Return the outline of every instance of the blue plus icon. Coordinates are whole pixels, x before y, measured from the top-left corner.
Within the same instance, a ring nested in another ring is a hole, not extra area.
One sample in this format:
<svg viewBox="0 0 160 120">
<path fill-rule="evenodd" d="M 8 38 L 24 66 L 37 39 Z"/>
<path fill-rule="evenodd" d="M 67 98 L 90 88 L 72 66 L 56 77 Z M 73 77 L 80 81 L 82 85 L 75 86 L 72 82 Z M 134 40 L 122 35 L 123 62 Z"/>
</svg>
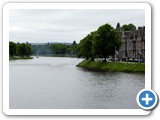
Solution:
<svg viewBox="0 0 160 120">
<path fill-rule="evenodd" d="M 157 103 L 157 94 L 152 90 L 142 90 L 138 93 L 137 98 L 137 102 L 139 106 L 143 109 L 148 110 L 152 109 L 154 106 L 155 108 L 155 106 Z"/>
<path fill-rule="evenodd" d="M 144 100 L 145 102 L 146 103 L 144 104 L 149 105 L 149 101 L 153 101 L 153 98 L 150 98 L 148 93 L 147 92 L 145 98 L 141 98 L 143 102 Z M 154 100 L 155 102 L 155 99 Z"/>
</svg>

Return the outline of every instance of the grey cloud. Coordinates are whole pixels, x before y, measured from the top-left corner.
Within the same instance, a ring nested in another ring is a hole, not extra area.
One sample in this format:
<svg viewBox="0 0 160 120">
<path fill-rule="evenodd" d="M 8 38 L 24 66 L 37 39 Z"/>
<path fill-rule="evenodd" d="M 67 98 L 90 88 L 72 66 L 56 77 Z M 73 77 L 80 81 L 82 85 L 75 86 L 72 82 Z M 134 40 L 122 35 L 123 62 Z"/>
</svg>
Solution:
<svg viewBox="0 0 160 120">
<path fill-rule="evenodd" d="M 114 10 L 95 10 L 97 9 L 89 10 L 84 10 L 86 9 L 78 10 L 48 10 L 50 9 L 44 10 L 40 9 L 38 10 L 34 10 L 30 9 L 20 10 L 16 9 L 14 10 L 10 10 L 10 40 L 22 42 L 27 42 L 25 41 L 32 42 L 73 42 L 71 41 L 75 40 L 78 42 L 91 31 L 95 31 L 99 26 L 109 22 L 114 28 L 119 21 L 121 25 L 130 23 L 134 23 L 137 26 L 141 26 L 145 25 L 145 11 L 143 10 L 130 10 L 126 9 Z"/>
</svg>

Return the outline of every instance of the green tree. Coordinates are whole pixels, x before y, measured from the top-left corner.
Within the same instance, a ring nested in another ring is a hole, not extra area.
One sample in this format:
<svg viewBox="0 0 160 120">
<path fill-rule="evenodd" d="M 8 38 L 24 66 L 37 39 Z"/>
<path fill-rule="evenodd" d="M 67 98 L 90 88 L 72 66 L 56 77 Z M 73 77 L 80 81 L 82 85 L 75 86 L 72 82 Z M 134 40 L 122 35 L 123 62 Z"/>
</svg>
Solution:
<svg viewBox="0 0 160 120">
<path fill-rule="evenodd" d="M 131 24 L 126 25 L 128 24 L 124 24 L 121 29 L 124 31 L 135 31 L 136 30 L 136 26 L 135 25 L 130 23 Z"/>
<path fill-rule="evenodd" d="M 27 51 L 26 44 L 24 43 L 20 44 L 17 46 L 17 51 L 19 56 L 24 57 L 25 56 Z"/>
<path fill-rule="evenodd" d="M 16 55 L 16 44 L 13 42 L 9 42 L 9 55 L 12 57 Z"/>
<path fill-rule="evenodd" d="M 32 48 L 29 44 L 21 43 L 23 44 L 19 44 L 17 47 L 17 51 L 19 56 L 24 57 L 25 56 L 29 57 L 32 53 Z"/>
<path fill-rule="evenodd" d="M 106 58 L 111 55 L 114 55 L 115 54 L 115 50 L 118 50 L 119 49 L 121 44 L 121 40 L 119 34 L 120 33 L 111 26 L 112 25 L 106 24 L 101 26 L 100 26 L 97 31 L 93 38 L 93 42 L 92 47 L 94 48 L 92 48 L 94 56 L 102 58 L 104 58 L 104 61 L 106 61 Z"/>
<path fill-rule="evenodd" d="M 26 56 L 28 57 L 32 54 L 33 50 L 34 49 L 30 46 L 32 45 L 26 44 Z"/>
<path fill-rule="evenodd" d="M 84 57 L 88 60 L 88 59 L 93 57 L 92 50 L 92 42 L 95 32 L 91 32 L 91 33 L 86 36 L 86 37 L 81 40 L 79 44 L 77 50 L 78 48 L 77 56 L 78 54 L 78 58 L 79 57 L 83 56 Z"/>
<path fill-rule="evenodd" d="M 58 43 L 59 44 L 52 44 L 51 47 L 54 54 L 65 54 L 67 49 L 67 45 L 62 44 Z"/>
</svg>

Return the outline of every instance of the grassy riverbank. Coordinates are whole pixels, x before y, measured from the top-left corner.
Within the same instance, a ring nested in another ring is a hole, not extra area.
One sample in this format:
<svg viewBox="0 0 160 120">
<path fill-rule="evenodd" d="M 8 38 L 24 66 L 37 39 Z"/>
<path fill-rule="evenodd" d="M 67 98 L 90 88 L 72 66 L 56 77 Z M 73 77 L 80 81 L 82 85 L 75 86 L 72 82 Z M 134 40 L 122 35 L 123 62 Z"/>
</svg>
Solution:
<svg viewBox="0 0 160 120">
<path fill-rule="evenodd" d="M 47 57 L 76 57 L 74 58 L 78 57 L 75 55 L 63 54 L 39 54 L 38 56 Z M 34 55 L 31 56 L 37 56 L 35 53 Z"/>
<path fill-rule="evenodd" d="M 13 57 L 9 57 L 9 60 L 22 60 L 20 59 L 24 60 L 29 59 L 33 59 L 33 57 L 22 57 L 17 56 Z"/>
<path fill-rule="evenodd" d="M 131 63 L 127 62 L 129 63 L 125 62 L 107 62 L 95 61 L 85 60 L 83 61 L 76 66 L 79 67 L 85 68 L 90 70 L 101 71 L 106 71 L 121 72 L 136 73 L 145 73 L 145 64 L 143 63 Z"/>
</svg>

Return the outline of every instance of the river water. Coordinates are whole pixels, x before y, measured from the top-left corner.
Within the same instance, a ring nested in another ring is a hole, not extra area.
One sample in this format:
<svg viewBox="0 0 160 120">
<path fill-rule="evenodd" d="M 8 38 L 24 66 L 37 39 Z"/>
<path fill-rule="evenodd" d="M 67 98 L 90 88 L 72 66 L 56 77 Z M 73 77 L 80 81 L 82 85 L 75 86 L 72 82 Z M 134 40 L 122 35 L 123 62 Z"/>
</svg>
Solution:
<svg viewBox="0 0 160 120">
<path fill-rule="evenodd" d="M 99 72 L 89 71 L 82 68 L 76 67 L 76 63 L 77 64 L 83 60 L 81 59 L 74 58 L 54 57 L 41 57 L 28 60 L 14 60 L 10 61 L 9 76 L 9 105 L 10 109 L 69 109 L 67 108 L 74 109 L 135 109 L 139 108 L 136 102 L 136 95 L 140 90 L 144 88 L 145 83 L 145 79 L 144 75 L 115 72 Z"/>
</svg>

